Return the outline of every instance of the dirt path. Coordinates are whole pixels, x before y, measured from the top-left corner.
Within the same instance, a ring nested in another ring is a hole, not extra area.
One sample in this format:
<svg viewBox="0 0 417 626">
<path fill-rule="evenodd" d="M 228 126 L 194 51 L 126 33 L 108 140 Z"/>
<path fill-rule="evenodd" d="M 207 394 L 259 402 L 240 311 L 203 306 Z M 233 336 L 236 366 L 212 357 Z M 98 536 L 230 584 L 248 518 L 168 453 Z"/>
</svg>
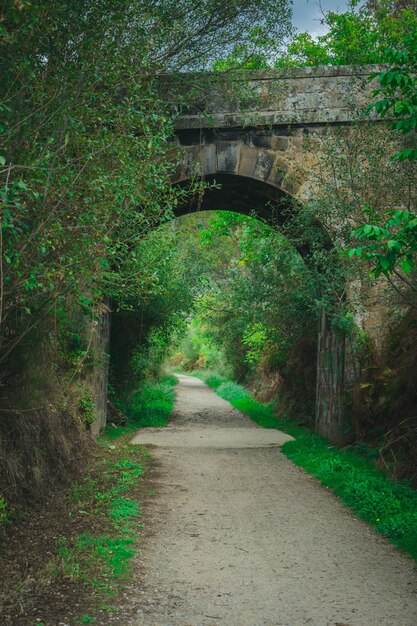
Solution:
<svg viewBox="0 0 417 626">
<path fill-rule="evenodd" d="M 155 530 L 153 535 L 146 536 L 136 566 L 144 574 L 127 588 L 125 614 L 117 614 L 107 622 L 128 626 L 202 626 L 215 624 L 227 626 L 417 626 L 417 576 L 413 562 L 401 554 L 343 507 L 339 500 L 282 455 L 277 446 L 288 438 L 280 432 L 260 429 L 195 378 L 181 376 L 172 424 L 166 429 L 145 429 L 135 438 L 136 442 L 154 443 L 153 453 L 158 462 L 154 483 L 156 495 L 148 512 Z"/>
</svg>

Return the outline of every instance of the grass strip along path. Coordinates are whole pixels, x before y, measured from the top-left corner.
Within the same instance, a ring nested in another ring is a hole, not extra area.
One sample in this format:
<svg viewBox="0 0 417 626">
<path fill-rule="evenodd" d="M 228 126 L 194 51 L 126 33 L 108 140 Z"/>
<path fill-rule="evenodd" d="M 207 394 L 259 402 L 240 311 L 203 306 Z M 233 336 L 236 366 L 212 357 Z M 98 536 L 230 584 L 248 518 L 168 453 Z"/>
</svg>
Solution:
<svg viewBox="0 0 417 626">
<path fill-rule="evenodd" d="M 142 525 L 142 501 L 145 496 L 143 479 L 151 459 L 147 448 L 130 446 L 128 437 L 121 437 L 117 444 L 105 439 L 92 450 L 91 457 L 83 462 L 83 473 L 78 480 L 50 496 L 48 500 L 32 510 L 20 511 L 4 538 L 0 558 L 0 625 L 5 626 L 51 626 L 59 624 L 82 624 L 97 623 L 99 615 L 106 621 L 108 614 L 117 610 L 115 598 L 129 577 L 131 559 L 136 551 Z"/>
<path fill-rule="evenodd" d="M 67 488 L 53 495 L 39 510 L 16 512 L 14 521 L 8 525 L 8 535 L 0 533 L 0 539 L 3 543 L 0 559 L 0 626 L 50 626 L 58 624 L 107 624 L 110 614 L 118 612 L 118 595 L 130 578 L 132 558 L 140 545 L 142 527 L 142 502 L 151 495 L 146 485 L 146 473 L 152 459 L 146 447 L 130 445 L 131 434 L 144 425 L 166 425 L 174 403 L 176 379 L 171 376 L 156 382 L 148 382 L 134 394 L 127 425 L 114 427 L 111 423 L 94 447 L 91 457 L 84 463 L 83 476 Z"/>
<path fill-rule="evenodd" d="M 199 375 L 220 396 L 229 402 L 237 409 L 248 416 L 262 427 L 279 429 L 293 436 L 296 440 L 285 443 L 281 449 L 284 454 L 295 463 L 303 468 L 336 494 L 359 517 L 371 525 L 378 532 L 385 536 L 395 545 L 409 554 L 417 561 L 417 492 L 404 483 L 396 482 L 377 470 L 372 460 L 364 457 L 358 449 L 345 450 L 336 448 L 319 436 L 287 420 L 278 418 L 273 412 L 272 404 L 263 404 L 253 399 L 244 387 L 215 375 Z"/>
</svg>

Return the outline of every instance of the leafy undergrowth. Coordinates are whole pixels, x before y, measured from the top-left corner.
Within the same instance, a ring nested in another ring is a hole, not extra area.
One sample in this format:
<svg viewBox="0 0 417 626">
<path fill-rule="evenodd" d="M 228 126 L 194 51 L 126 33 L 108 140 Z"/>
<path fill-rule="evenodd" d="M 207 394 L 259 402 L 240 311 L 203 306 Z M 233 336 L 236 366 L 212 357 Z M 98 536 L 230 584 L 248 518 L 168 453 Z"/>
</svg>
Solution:
<svg viewBox="0 0 417 626">
<path fill-rule="evenodd" d="M 158 381 L 147 381 L 138 389 L 131 393 L 128 403 L 122 407 L 128 419 L 128 427 L 162 427 L 167 425 L 171 411 L 172 412 L 175 396 L 175 392 L 174 388 L 178 381 L 176 377 L 172 375 L 167 375 Z"/>
<path fill-rule="evenodd" d="M 408 553 L 417 561 L 417 493 L 406 484 L 392 480 L 377 469 L 371 458 L 364 456 L 362 448 L 338 449 L 331 445 L 319 436 L 287 420 L 277 418 L 274 414 L 272 404 L 262 404 L 253 399 L 245 388 L 231 381 L 227 381 L 216 375 L 210 374 L 202 377 L 206 383 L 215 390 L 218 395 L 228 401 L 236 408 L 246 414 L 262 427 L 279 429 L 297 438 L 282 447 L 283 453 L 295 463 L 317 478 L 337 495 L 361 518 L 390 540 L 398 547 Z"/>
<path fill-rule="evenodd" d="M 116 442 L 113 427 L 105 433 L 97 447 L 94 459 L 81 479 L 73 484 L 70 490 L 52 497 L 45 510 L 33 512 L 29 518 L 15 528 L 0 558 L 2 580 L 0 598 L 0 623 L 5 626 L 35 626 L 55 626 L 60 623 L 77 624 L 93 623 L 97 625 L 107 623 L 109 612 L 118 611 L 112 603 L 129 578 L 132 558 L 135 554 L 142 527 L 141 502 L 148 492 L 144 485 L 144 476 L 151 459 L 147 448 L 131 445 L 129 428 Z"/>
</svg>

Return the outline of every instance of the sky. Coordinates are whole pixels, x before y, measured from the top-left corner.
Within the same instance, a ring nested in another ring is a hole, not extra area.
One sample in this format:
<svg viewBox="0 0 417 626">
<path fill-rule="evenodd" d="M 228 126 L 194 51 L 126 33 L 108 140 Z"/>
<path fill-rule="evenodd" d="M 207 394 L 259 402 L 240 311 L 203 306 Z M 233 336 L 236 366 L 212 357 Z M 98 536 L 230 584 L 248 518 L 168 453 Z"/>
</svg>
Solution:
<svg viewBox="0 0 417 626">
<path fill-rule="evenodd" d="M 320 6 L 325 10 L 339 11 L 343 11 L 347 10 L 348 2 L 345 0 L 293 0 L 293 24 L 300 32 L 307 31 L 314 36 L 322 34 L 326 31 L 326 27 L 320 24 L 320 20 L 322 17 Z"/>
</svg>

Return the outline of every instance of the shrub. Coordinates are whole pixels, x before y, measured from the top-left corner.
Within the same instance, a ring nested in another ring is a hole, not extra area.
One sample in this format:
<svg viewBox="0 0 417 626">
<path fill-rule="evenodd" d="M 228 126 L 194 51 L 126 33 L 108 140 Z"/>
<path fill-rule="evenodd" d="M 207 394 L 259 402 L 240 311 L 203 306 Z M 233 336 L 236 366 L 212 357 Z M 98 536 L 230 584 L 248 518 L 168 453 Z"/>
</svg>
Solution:
<svg viewBox="0 0 417 626">
<path fill-rule="evenodd" d="M 204 382 L 212 388 L 216 390 L 226 381 L 221 377 L 216 374 L 208 374 L 207 376 L 203 376 L 204 380 Z"/>
<path fill-rule="evenodd" d="M 79 399 L 79 408 L 82 416 L 86 425 L 89 426 L 95 421 L 97 416 L 95 412 L 96 408 L 96 404 L 92 394 L 90 390 L 86 388 L 82 394 Z"/>
<path fill-rule="evenodd" d="M 230 402 L 236 402 L 236 401 L 249 398 L 250 396 L 249 392 L 243 387 L 235 383 L 231 382 L 223 382 L 217 389 L 218 395 L 226 399 Z"/>
<path fill-rule="evenodd" d="M 174 385 L 178 382 L 175 376 L 167 375 L 160 382 L 149 381 L 144 382 L 142 386 L 131 394 L 130 398 L 125 408 L 128 419 L 141 427 L 165 427 L 172 411 L 175 397 Z"/>
</svg>

